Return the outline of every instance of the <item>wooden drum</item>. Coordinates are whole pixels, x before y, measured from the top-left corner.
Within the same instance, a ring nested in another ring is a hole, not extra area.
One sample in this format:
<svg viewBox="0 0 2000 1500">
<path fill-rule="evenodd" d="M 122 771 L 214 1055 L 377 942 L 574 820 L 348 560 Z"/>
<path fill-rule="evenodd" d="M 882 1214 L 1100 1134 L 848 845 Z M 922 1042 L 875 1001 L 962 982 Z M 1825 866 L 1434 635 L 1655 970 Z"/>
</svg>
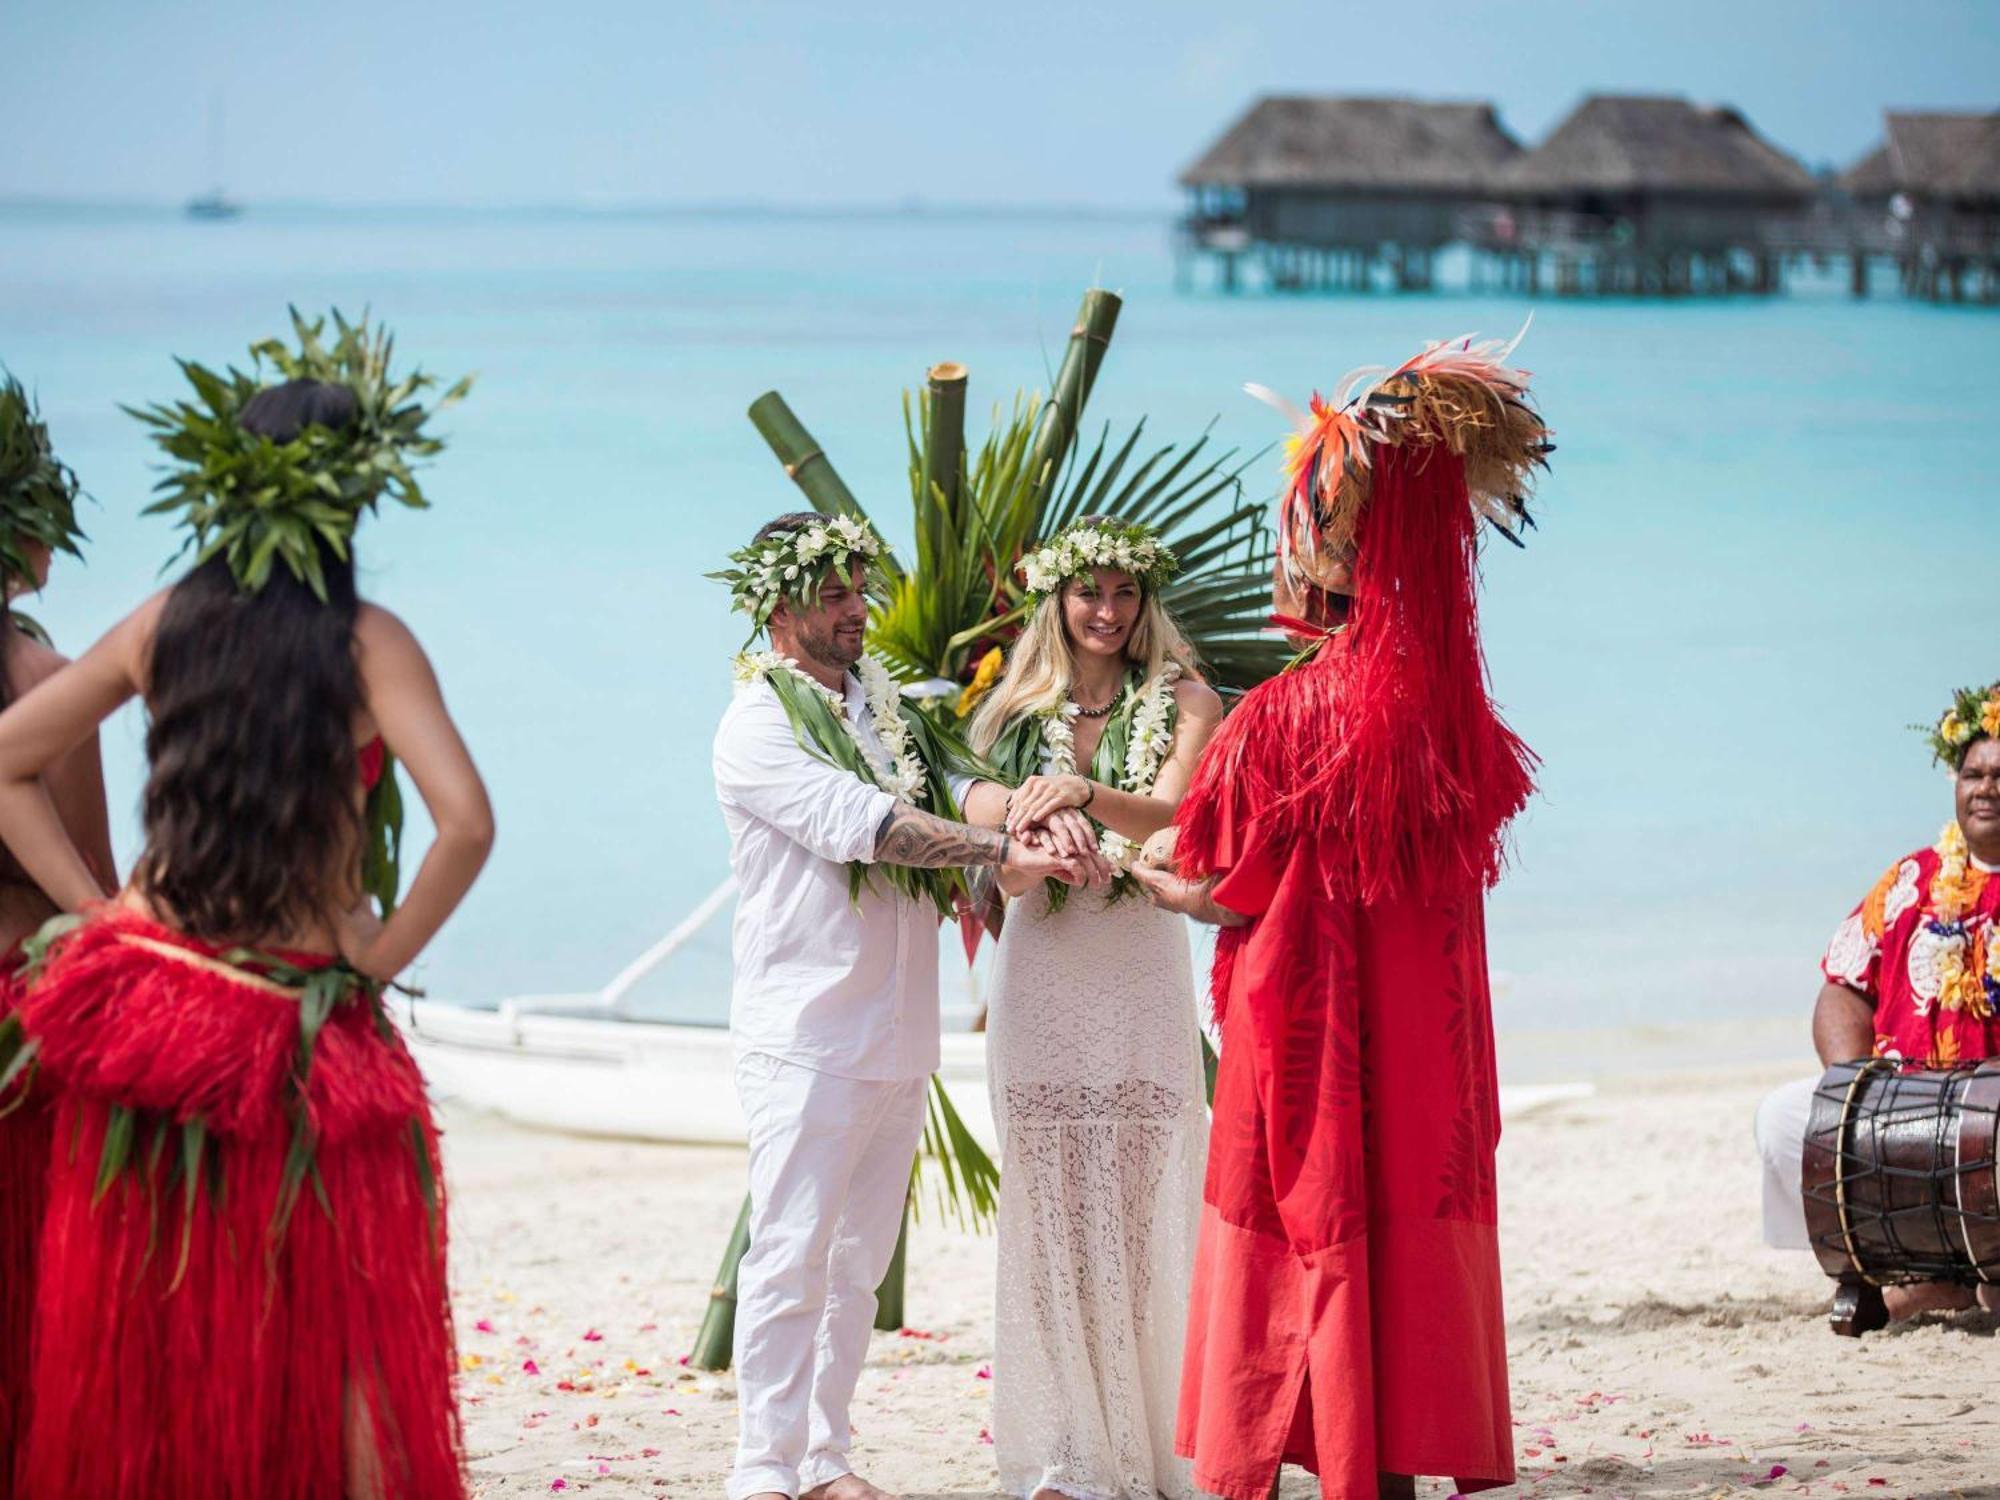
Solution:
<svg viewBox="0 0 2000 1500">
<path fill-rule="evenodd" d="M 1807 1228 L 1821 1267 L 1839 1282 L 1832 1319 L 1834 1331 L 1854 1337 L 1887 1323 L 1879 1287 L 1896 1283 L 1945 1281 L 1968 1285 L 2000 1282 L 2000 1059 L 1943 1070 L 1907 1070 L 1881 1059 L 1829 1067 L 1815 1093 L 1803 1148 L 1802 1183 Z"/>
</svg>

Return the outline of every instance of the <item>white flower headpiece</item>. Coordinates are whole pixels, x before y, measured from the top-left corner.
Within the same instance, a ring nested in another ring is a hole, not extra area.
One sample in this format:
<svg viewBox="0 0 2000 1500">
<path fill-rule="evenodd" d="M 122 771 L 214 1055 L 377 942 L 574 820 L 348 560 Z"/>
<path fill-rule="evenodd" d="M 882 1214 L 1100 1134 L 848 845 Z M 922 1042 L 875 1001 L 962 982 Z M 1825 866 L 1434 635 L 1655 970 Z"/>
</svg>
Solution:
<svg viewBox="0 0 2000 1500">
<path fill-rule="evenodd" d="M 1148 526 L 1080 521 L 1025 556 L 1018 567 L 1028 592 L 1039 600 L 1058 593 L 1066 581 L 1096 568 L 1111 568 L 1131 574 L 1150 593 L 1157 593 L 1177 570 L 1178 561 Z"/>
<path fill-rule="evenodd" d="M 865 520 L 843 515 L 815 520 L 755 542 L 730 554 L 731 567 L 706 575 L 730 586 L 734 608 L 752 617 L 752 634 L 764 628 L 779 601 L 814 604 L 829 573 L 836 572 L 844 579 L 853 560 L 871 563 L 885 551 L 883 543 Z"/>
</svg>

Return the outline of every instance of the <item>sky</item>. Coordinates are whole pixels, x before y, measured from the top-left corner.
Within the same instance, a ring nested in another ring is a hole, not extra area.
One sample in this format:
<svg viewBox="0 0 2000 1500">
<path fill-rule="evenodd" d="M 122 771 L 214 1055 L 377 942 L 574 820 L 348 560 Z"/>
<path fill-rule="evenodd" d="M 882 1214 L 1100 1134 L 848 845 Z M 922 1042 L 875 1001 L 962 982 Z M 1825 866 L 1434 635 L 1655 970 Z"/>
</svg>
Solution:
<svg viewBox="0 0 2000 1500">
<path fill-rule="evenodd" d="M 2000 3 L 1978 0 L 1408 0 L 1007 0 L 1004 4 L 642 0 L 346 0 L 333 6 L 246 0 L 0 0 L 0 198 L 176 201 L 212 185 L 208 117 L 221 100 L 221 178 L 235 197 L 344 204 L 885 206 L 911 202 L 1154 210 L 1174 202 L 1173 176 L 1261 92 L 1376 93 L 1495 101 L 1509 127 L 1532 144 L 1589 92 L 1673 93 L 1740 106 L 1765 134 L 1812 165 L 1848 163 L 1877 141 L 1883 107 L 2000 107 Z"/>
</svg>

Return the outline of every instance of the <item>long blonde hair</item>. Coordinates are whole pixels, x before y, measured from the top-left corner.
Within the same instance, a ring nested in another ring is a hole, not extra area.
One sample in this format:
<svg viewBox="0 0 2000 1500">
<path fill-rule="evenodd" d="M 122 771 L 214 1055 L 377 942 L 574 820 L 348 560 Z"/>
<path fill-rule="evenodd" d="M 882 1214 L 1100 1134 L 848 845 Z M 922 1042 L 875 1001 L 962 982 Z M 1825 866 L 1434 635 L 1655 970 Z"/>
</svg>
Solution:
<svg viewBox="0 0 2000 1500">
<path fill-rule="evenodd" d="M 990 751 L 1009 725 L 1019 718 L 1055 707 L 1068 700 L 1074 677 L 1074 660 L 1064 614 L 1064 600 L 1077 580 L 1069 578 L 1056 593 L 1042 598 L 1032 613 L 1023 632 L 1009 650 L 1004 675 L 978 706 L 969 729 L 969 744 L 982 755 Z M 1177 623 L 1156 594 L 1147 590 L 1123 652 L 1127 666 L 1139 669 L 1143 682 L 1151 683 L 1172 662 L 1191 674 L 1196 670 L 1195 652 Z"/>
</svg>

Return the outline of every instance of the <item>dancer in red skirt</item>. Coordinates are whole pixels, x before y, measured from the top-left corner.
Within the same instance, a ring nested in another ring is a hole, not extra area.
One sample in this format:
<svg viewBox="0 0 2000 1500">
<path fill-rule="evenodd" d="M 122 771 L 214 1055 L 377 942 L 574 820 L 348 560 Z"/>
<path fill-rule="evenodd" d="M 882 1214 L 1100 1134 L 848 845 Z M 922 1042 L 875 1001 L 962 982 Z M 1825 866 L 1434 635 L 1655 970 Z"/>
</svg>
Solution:
<svg viewBox="0 0 2000 1500">
<path fill-rule="evenodd" d="M 35 1282 L 35 1257 L 45 1202 L 52 1125 L 46 1090 L 34 1089 L 32 1060 L 23 1056 L 19 1022 L 9 1023 L 19 999 L 20 945 L 58 909 L 9 854 L 0 849 L 0 1078 L 17 1075 L 0 1089 L 0 1500 L 11 1496 L 12 1458 L 26 1429 L 29 1341 Z M 13 608 L 15 598 L 44 588 L 55 550 L 80 555 L 74 509 L 79 490 L 74 474 L 52 451 L 47 430 L 24 388 L 10 376 L 0 383 L 0 576 L 7 604 L 0 616 L 0 708 L 11 703 L 66 664 L 33 621 Z M 96 879 L 115 884 L 97 736 L 93 731 L 45 772 L 41 781 L 61 820 Z"/>
<path fill-rule="evenodd" d="M 1278 622 L 1308 649 L 1289 671 L 1251 691 L 1212 739 L 1178 815 L 1177 875 L 1151 868 L 1142 877 L 1156 901 L 1222 924 L 1212 985 L 1222 1044 L 1177 1435 L 1198 1487 L 1236 1500 L 1264 1500 L 1283 1461 L 1315 1471 L 1329 1500 L 1410 1495 L 1414 1476 L 1452 1476 L 1466 1492 L 1514 1480 L 1497 1240 L 1494 1154 L 1499 1132 L 1482 899 L 1500 869 L 1504 829 L 1529 796 L 1532 756 L 1499 719 L 1487 690 L 1476 625 L 1476 552 L 1481 519 L 1518 541 L 1526 476 L 1549 449 L 1520 372 L 1504 367 L 1505 349 L 1463 343 L 1436 348 L 1301 415 L 1279 522 Z"/>
<path fill-rule="evenodd" d="M 416 1068 L 380 1004 L 381 987 L 414 959 L 469 890 L 493 838 L 487 798 L 420 646 L 398 618 L 356 598 L 350 541 L 358 516 L 382 496 L 422 503 L 407 461 L 436 451 L 413 385 L 389 381 L 386 342 L 343 324 L 331 348 L 301 324 L 302 352 L 259 346 L 292 379 L 266 390 L 250 375 L 189 369 L 202 402 L 144 414 L 172 459 L 165 506 L 185 508 L 199 554 L 196 567 L 0 717 L 0 833 L 42 890 L 86 920 L 57 942 L 19 1012 L 57 1111 L 35 1315 L 33 1410 L 15 1477 L 23 1497 L 107 1500 L 427 1500 L 464 1494 L 437 1140 Z M 51 806 L 39 777 L 135 693 L 149 711 L 143 849 L 127 886 L 112 901 Z M 406 766 L 438 830 L 406 897 L 384 920 L 365 891 L 393 903 L 383 857 L 395 848 L 369 793 L 390 757 Z"/>
</svg>

